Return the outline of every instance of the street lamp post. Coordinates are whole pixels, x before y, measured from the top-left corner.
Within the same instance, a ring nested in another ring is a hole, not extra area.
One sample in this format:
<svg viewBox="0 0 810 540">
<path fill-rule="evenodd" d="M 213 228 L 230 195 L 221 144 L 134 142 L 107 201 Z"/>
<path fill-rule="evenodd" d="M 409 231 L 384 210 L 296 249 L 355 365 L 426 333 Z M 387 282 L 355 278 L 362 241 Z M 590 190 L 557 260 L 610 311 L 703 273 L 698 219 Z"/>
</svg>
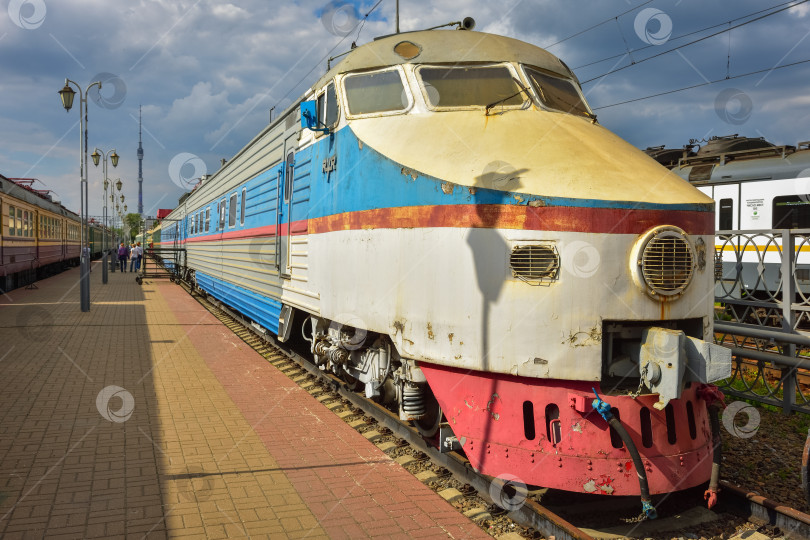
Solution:
<svg viewBox="0 0 810 540">
<path fill-rule="evenodd" d="M 104 194 L 104 206 L 103 210 L 104 232 L 102 238 L 102 249 L 103 253 L 102 266 L 102 280 L 103 284 L 107 284 L 108 280 L 108 249 L 106 243 L 106 237 L 108 233 L 107 206 L 107 192 L 109 181 L 107 177 L 107 158 L 109 157 L 113 167 L 117 167 L 119 157 L 114 148 L 111 153 L 102 151 L 100 153 L 97 147 L 91 155 L 95 166 L 99 165 L 100 158 L 103 157 Z"/>
<path fill-rule="evenodd" d="M 72 107 L 76 91 L 71 88 L 71 84 L 75 85 L 79 92 L 80 98 L 79 106 L 80 124 L 80 183 L 81 217 L 80 271 L 80 306 L 82 312 L 90 312 L 90 289 L 89 272 L 90 268 L 88 209 L 87 180 L 86 176 L 87 166 L 87 114 L 88 110 L 87 95 L 90 89 L 96 84 L 101 91 L 102 83 L 98 81 L 89 84 L 83 93 L 79 84 L 66 78 L 64 88 L 59 92 L 64 109 L 68 112 Z"/>
</svg>

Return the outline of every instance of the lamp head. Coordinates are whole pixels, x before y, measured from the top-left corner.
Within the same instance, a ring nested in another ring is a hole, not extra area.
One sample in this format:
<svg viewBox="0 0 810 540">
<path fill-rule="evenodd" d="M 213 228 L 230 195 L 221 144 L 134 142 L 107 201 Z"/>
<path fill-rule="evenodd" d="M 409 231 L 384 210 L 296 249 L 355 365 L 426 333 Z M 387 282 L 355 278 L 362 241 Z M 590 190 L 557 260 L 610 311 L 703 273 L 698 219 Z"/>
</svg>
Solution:
<svg viewBox="0 0 810 540">
<path fill-rule="evenodd" d="M 122 182 L 119 178 L 116 183 L 117 190 L 120 191 L 121 191 L 122 187 Z"/>
<path fill-rule="evenodd" d="M 111 155 L 110 154 L 110 159 L 112 163 L 113 167 L 117 167 L 117 165 L 119 160 L 119 156 L 114 149 Z"/>
<path fill-rule="evenodd" d="M 76 92 L 70 87 L 66 81 L 64 88 L 58 92 L 61 98 L 63 106 L 68 112 L 72 107 L 75 95 Z"/>
<path fill-rule="evenodd" d="M 98 166 L 101 157 L 97 148 L 96 148 L 92 154 L 91 155 L 93 162 L 95 166 Z"/>
</svg>

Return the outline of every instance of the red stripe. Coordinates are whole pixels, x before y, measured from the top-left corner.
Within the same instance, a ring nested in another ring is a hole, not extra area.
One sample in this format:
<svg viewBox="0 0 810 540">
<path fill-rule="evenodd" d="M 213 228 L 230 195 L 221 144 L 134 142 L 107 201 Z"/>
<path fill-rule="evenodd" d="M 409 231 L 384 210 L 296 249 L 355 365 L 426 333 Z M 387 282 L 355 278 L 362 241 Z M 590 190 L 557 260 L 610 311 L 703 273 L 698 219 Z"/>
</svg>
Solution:
<svg viewBox="0 0 810 540">
<path fill-rule="evenodd" d="M 714 213 L 678 210 L 625 209 L 574 207 L 537 207 L 510 205 L 436 205 L 425 206 L 386 208 L 345 213 L 281 224 L 280 236 L 324 233 L 343 230 L 413 228 L 437 227 L 442 228 L 487 228 L 616 234 L 640 234 L 655 226 L 670 225 L 679 227 L 691 235 L 714 234 Z M 223 240 L 234 240 L 261 237 L 272 237 L 276 235 L 275 225 L 194 237 L 183 241 L 190 243 Z"/>
<path fill-rule="evenodd" d="M 687 234 L 714 234 L 714 213 L 708 212 L 641 209 L 637 210 L 602 208 L 564 207 L 538 207 L 507 205 L 445 205 L 389 208 L 352 212 L 311 219 L 309 223 L 309 233 L 316 234 L 344 230 L 440 227 L 469 228 L 490 228 L 620 234 L 639 234 L 659 225 L 672 225 L 682 228 Z"/>
</svg>

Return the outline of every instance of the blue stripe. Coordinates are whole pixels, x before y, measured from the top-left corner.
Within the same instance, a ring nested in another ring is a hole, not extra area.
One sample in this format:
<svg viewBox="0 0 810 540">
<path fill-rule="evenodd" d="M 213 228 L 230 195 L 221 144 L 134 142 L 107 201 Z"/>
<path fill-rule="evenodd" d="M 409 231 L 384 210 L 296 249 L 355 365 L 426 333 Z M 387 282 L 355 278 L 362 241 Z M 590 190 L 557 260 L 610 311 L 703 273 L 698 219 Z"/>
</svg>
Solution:
<svg viewBox="0 0 810 540">
<path fill-rule="evenodd" d="M 277 299 L 264 296 L 197 271 L 196 278 L 198 286 L 212 296 L 243 313 L 265 328 L 277 335 L 281 304 Z"/>
</svg>

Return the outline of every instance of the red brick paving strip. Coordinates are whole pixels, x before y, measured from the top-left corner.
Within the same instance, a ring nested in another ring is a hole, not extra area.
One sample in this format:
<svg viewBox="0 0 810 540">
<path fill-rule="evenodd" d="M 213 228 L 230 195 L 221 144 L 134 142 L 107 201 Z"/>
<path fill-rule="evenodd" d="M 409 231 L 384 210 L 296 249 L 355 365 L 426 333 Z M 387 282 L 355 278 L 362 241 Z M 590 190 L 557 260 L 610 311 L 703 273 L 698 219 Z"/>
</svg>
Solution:
<svg viewBox="0 0 810 540">
<path fill-rule="evenodd" d="M 329 536 L 333 538 L 383 537 L 458 538 L 490 538 L 482 530 L 391 459 L 245 344 L 223 326 L 212 331 L 210 325 L 200 332 L 191 323 L 185 327 L 189 338 L 236 405 L 251 425 Z M 196 302 L 175 285 L 159 284 L 159 291 L 174 309 L 192 312 L 187 306 Z M 178 313 L 178 321 L 185 318 Z"/>
</svg>

